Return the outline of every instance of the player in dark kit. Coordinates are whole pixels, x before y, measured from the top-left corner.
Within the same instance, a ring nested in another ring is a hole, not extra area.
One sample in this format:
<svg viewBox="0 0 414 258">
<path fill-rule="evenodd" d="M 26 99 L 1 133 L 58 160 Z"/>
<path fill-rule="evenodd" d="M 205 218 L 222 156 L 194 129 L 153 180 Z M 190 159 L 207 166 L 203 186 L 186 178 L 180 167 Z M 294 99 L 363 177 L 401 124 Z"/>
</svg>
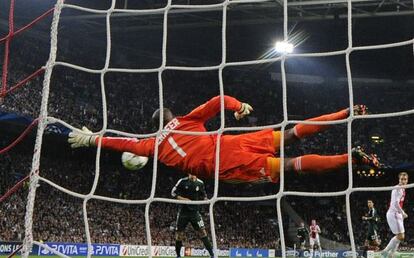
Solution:
<svg viewBox="0 0 414 258">
<path fill-rule="evenodd" d="M 299 248 L 302 250 L 305 249 L 306 239 L 309 234 L 309 232 L 305 226 L 303 222 L 301 222 L 299 227 L 297 229 L 297 236 L 299 244 Z"/>
<path fill-rule="evenodd" d="M 364 254 L 365 258 L 367 256 L 367 252 L 368 250 L 372 250 L 376 251 L 379 250 L 380 241 L 379 238 L 378 233 L 377 235 L 379 218 L 377 211 L 374 206 L 374 202 L 371 200 L 367 200 L 367 204 L 369 211 L 362 218 L 362 220 L 367 221 L 368 225 L 368 229 L 366 239 L 364 245 L 365 246 L 364 250 Z"/>
<path fill-rule="evenodd" d="M 175 237 L 176 241 L 175 247 L 176 249 L 177 257 L 180 257 L 180 251 L 182 246 L 182 242 L 184 238 L 184 231 L 189 222 L 195 231 L 197 231 L 199 237 L 203 242 L 211 257 L 214 257 L 211 243 L 208 239 L 203 220 L 199 211 L 199 205 L 181 205 L 178 212 L 177 218 L 176 233 Z M 207 199 L 205 190 L 204 183 L 194 175 L 189 174 L 188 177 L 180 179 L 171 191 L 171 195 L 175 198 L 181 200 L 203 200 Z"/>
</svg>

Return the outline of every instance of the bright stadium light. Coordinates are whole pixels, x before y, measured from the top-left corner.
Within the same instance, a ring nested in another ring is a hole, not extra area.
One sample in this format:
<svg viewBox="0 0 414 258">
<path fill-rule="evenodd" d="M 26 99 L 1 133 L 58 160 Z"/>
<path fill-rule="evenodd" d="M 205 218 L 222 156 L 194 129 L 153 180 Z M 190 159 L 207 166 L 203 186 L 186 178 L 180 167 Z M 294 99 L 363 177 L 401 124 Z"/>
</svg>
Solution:
<svg viewBox="0 0 414 258">
<path fill-rule="evenodd" d="M 294 48 L 293 44 L 283 41 L 279 41 L 275 43 L 275 47 L 274 48 L 276 52 L 284 54 L 288 53 L 292 53 Z"/>
</svg>

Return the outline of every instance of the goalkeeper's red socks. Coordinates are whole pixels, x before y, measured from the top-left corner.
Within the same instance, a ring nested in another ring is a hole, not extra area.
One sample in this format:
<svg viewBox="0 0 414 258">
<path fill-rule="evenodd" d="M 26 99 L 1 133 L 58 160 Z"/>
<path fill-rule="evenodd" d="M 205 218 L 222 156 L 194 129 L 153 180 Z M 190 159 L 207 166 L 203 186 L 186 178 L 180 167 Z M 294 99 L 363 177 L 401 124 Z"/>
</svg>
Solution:
<svg viewBox="0 0 414 258">
<path fill-rule="evenodd" d="M 309 155 L 305 155 L 293 159 L 294 165 L 294 170 L 300 172 L 308 172 L 319 173 L 332 170 L 338 169 L 343 167 L 347 165 L 348 159 L 348 154 L 337 155 L 329 156 L 323 156 L 313 154 Z"/>
<path fill-rule="evenodd" d="M 322 131 L 326 129 L 330 126 L 328 125 L 315 125 L 298 124 L 294 127 L 294 131 L 295 135 L 299 138 L 302 138 Z M 331 121 L 343 119 L 347 118 L 349 114 L 349 109 L 345 109 L 338 112 L 325 115 L 306 120 L 307 121 Z"/>
</svg>

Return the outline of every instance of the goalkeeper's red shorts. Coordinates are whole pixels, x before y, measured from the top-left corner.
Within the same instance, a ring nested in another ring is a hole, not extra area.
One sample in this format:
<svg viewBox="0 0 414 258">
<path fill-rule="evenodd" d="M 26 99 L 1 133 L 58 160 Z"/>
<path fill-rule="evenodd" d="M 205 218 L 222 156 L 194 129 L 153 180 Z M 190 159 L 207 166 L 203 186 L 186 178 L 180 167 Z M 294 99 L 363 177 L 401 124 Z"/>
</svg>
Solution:
<svg viewBox="0 0 414 258">
<path fill-rule="evenodd" d="M 275 154 L 279 152 L 280 142 L 280 131 L 273 131 L 273 129 L 267 129 L 261 131 L 236 135 L 226 135 L 222 137 L 221 141 L 220 168 L 220 172 L 219 176 L 220 180 L 234 183 L 247 182 L 257 183 L 264 182 L 278 182 L 279 177 L 272 178 L 270 175 L 271 166 L 275 166 L 280 167 L 280 164 L 268 164 L 268 158 L 274 158 Z"/>
</svg>

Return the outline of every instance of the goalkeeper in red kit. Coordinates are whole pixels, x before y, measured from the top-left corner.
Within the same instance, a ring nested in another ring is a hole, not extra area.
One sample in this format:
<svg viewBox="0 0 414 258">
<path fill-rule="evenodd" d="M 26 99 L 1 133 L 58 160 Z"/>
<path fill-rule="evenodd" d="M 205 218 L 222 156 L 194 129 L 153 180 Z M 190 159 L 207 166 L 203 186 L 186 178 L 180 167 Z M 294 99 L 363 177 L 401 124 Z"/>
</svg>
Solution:
<svg viewBox="0 0 414 258">
<path fill-rule="evenodd" d="M 216 151 L 217 135 L 193 135 L 173 133 L 167 130 L 176 130 L 198 132 L 206 132 L 205 123 L 220 111 L 220 96 L 216 96 L 184 116 L 175 117 L 170 109 L 164 108 L 164 131 L 157 137 L 142 139 L 115 137 L 102 137 L 102 147 L 122 152 L 130 152 L 136 155 L 150 157 L 154 156 L 156 143 L 159 149 L 158 154 L 158 160 L 168 166 L 174 167 L 202 178 L 214 178 Z M 236 183 L 249 182 L 253 183 L 270 181 L 275 183 L 279 181 L 280 165 L 281 160 L 278 156 L 280 145 L 281 131 L 276 131 L 272 129 L 266 129 L 260 131 L 235 135 L 222 135 L 220 141 L 219 172 L 219 180 Z M 319 173 L 336 169 L 347 166 L 348 154 L 325 156 L 312 154 L 293 158 L 284 158 L 284 171 L 309 172 Z M 329 125 L 298 124 L 292 128 L 284 131 L 284 139 L 286 144 L 322 131 Z M 92 132 L 83 127 L 84 133 L 74 131 L 70 132 L 68 141 L 72 148 L 95 146 L 99 143 L 98 136 L 84 134 Z M 235 111 L 234 116 L 238 120 L 250 114 L 254 110 L 249 104 L 243 103 L 232 97 L 224 95 L 224 109 Z M 366 107 L 362 105 L 355 105 L 353 110 L 345 109 L 335 113 L 324 115 L 307 121 L 326 121 L 346 119 L 351 111 L 356 115 L 366 114 Z M 360 147 L 353 149 L 352 154 L 353 163 L 375 167 L 380 166 L 376 156 L 364 153 Z M 160 110 L 156 110 L 152 118 L 156 123 L 160 118 Z"/>
</svg>

